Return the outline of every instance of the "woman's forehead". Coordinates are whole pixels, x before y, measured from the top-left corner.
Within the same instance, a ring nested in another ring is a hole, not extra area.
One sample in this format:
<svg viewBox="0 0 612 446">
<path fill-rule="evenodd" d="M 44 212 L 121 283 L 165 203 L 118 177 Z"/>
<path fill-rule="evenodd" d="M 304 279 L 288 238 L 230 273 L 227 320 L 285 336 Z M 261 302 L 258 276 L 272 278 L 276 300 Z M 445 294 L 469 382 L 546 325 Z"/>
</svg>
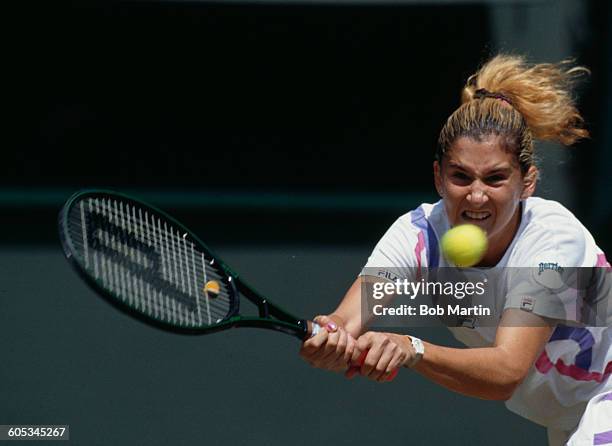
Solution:
<svg viewBox="0 0 612 446">
<path fill-rule="evenodd" d="M 446 153 L 445 160 L 448 165 L 467 169 L 488 170 L 508 169 L 519 168 L 516 155 L 506 150 L 499 137 L 495 136 L 488 136 L 479 141 L 469 137 L 460 137 L 452 144 Z"/>
</svg>

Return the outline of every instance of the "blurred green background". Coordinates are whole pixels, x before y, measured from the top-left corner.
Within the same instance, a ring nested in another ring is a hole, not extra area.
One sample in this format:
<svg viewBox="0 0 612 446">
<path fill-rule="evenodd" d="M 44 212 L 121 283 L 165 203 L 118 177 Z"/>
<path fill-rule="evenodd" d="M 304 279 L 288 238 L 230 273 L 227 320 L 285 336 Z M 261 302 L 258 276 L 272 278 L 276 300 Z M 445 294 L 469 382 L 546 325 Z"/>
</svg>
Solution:
<svg viewBox="0 0 612 446">
<path fill-rule="evenodd" d="M 436 200 L 430 173 L 436 138 L 444 120 L 457 107 L 463 82 L 487 56 L 502 50 L 526 54 L 533 61 L 557 61 L 570 56 L 593 70 L 589 81 L 579 88 L 579 104 L 593 137 L 570 150 L 550 145 L 539 146 L 543 178 L 537 194 L 561 201 L 585 223 L 603 249 L 612 252 L 612 185 L 609 173 L 612 162 L 612 6 L 601 1 L 282 1 L 245 2 L 61 2 L 12 5 L 5 10 L 12 39 L 6 54 L 5 104 L 10 118 L 3 133 L 3 156 L 0 165 L 0 334 L 4 354 L 0 363 L 0 424 L 71 424 L 71 443 L 87 445 L 245 444 L 278 445 L 328 442 L 339 444 L 545 444 L 545 430 L 507 412 L 502 403 L 481 401 L 452 394 L 407 371 L 391 384 L 381 385 L 313 370 L 299 360 L 296 340 L 274 333 L 237 330 L 207 337 L 185 337 L 158 332 L 116 313 L 90 291 L 63 260 L 56 234 L 56 213 L 70 193 L 84 187 L 103 187 L 129 192 L 171 212 L 199 235 L 261 292 L 299 315 L 310 316 L 333 309 L 366 260 L 375 243 L 394 220 L 423 201 Z M 446 331 L 423 329 L 416 335 L 446 345 L 457 345 Z"/>
</svg>

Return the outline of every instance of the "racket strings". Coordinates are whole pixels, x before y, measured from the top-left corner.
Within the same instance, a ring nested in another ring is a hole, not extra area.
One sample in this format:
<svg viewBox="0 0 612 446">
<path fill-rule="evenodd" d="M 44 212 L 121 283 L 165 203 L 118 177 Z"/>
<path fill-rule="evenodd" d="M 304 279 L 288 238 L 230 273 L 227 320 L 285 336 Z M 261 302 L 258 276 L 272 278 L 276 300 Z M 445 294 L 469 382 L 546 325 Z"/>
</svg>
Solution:
<svg viewBox="0 0 612 446">
<path fill-rule="evenodd" d="M 159 245 L 161 251 L 171 254 L 163 258 L 168 262 L 162 263 L 163 272 L 165 276 L 170 277 L 172 281 L 179 275 L 180 269 L 190 267 L 188 255 L 176 257 L 176 253 L 182 250 L 188 251 L 185 238 L 181 236 L 179 231 L 173 232 L 167 229 L 167 223 L 164 223 L 165 229 L 156 229 L 156 225 L 152 225 L 153 230 L 148 229 L 147 225 L 143 224 L 142 220 L 137 219 L 133 220 L 131 216 L 128 215 L 125 223 L 121 225 L 122 229 L 127 230 L 144 242 L 149 242 L 149 246 L 155 246 Z M 219 273 L 215 267 L 211 266 L 206 268 L 214 279 L 222 279 L 226 275 L 223 273 Z M 134 256 L 134 252 L 131 249 L 126 255 Z M 132 232 L 134 228 L 142 230 L 139 235 L 137 231 Z M 195 249 L 194 244 L 189 242 L 190 246 L 189 249 Z M 158 219 L 157 223 L 161 225 L 161 220 Z M 200 254 L 204 254 L 199 251 L 195 251 Z M 159 236 L 155 235 L 156 230 Z M 147 232 L 142 232 L 143 228 Z M 109 217 L 113 217 L 112 213 Z M 111 240 L 111 243 L 115 241 Z"/>
<path fill-rule="evenodd" d="M 196 325 L 193 306 L 186 298 L 181 298 L 175 287 L 152 287 L 146 280 L 125 272 L 125 265 L 108 256 L 103 256 L 101 260 L 102 264 L 102 274 L 100 278 L 111 291 L 120 296 L 133 307 L 161 319 L 186 324 Z M 227 314 L 227 305 L 219 304 L 208 305 L 205 314 L 216 322 Z M 198 314 L 197 325 L 201 325 L 201 310 L 198 306 L 195 310 Z"/>
<path fill-rule="evenodd" d="M 150 307 L 155 307 L 155 311 L 151 310 L 155 317 L 162 317 L 167 313 L 174 316 L 177 312 L 176 307 L 177 302 L 185 307 L 184 311 L 191 312 L 198 311 L 198 320 L 201 325 L 201 306 L 198 302 L 193 308 L 193 294 L 184 293 L 172 285 L 151 287 L 150 279 L 138 277 L 125 268 L 125 264 L 110 256 L 104 255 L 101 260 L 101 269 L 103 274 L 97 277 L 101 278 L 112 291 L 126 298 L 129 304 L 137 309 L 147 310 L 147 301 Z M 207 323 L 212 323 L 224 318 L 228 311 L 229 303 L 221 301 L 225 298 L 229 300 L 228 293 L 219 292 L 219 297 L 212 302 L 206 301 L 206 307 L 205 314 L 208 318 Z M 172 295 L 172 306 L 165 304 L 163 300 L 159 300 Z M 181 321 L 182 317 L 180 311 L 177 317 L 172 317 Z M 200 297 L 195 295 L 196 303 Z M 144 287 L 146 283 L 146 293 Z"/>
<path fill-rule="evenodd" d="M 226 275 L 215 265 L 211 265 L 205 254 L 199 250 L 178 231 L 159 219 L 140 208 L 121 202 L 89 198 L 76 205 L 69 219 L 72 242 L 81 250 L 86 267 L 114 293 L 118 295 L 132 307 L 158 319 L 182 325 L 196 326 L 214 323 L 226 317 L 231 306 L 231 292 L 224 282 Z M 205 288 L 210 280 L 218 282 L 218 297 L 212 300 Z"/>
</svg>

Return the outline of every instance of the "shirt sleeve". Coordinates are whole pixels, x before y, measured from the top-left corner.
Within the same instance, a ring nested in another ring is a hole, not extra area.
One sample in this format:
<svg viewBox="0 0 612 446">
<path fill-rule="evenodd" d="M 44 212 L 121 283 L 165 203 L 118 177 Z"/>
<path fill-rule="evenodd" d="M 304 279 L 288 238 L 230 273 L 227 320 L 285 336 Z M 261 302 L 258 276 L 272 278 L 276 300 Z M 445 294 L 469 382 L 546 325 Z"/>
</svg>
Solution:
<svg viewBox="0 0 612 446">
<path fill-rule="evenodd" d="M 410 220 L 410 212 L 396 220 L 376 245 L 367 262 L 360 274 L 362 276 L 374 276 L 393 281 L 400 279 L 410 279 L 414 277 L 415 270 L 420 267 L 420 263 L 417 258 L 416 249 L 419 242 L 418 235 L 418 229 L 413 226 Z"/>
<path fill-rule="evenodd" d="M 570 224 L 551 229 L 540 227 L 523 236 L 521 243 L 523 250 L 520 264 L 525 266 L 509 268 L 507 272 L 508 288 L 504 309 L 515 308 L 548 318 L 568 322 L 580 322 L 581 318 L 580 312 L 585 290 L 580 270 L 585 256 L 585 235 L 581 228 Z"/>
</svg>

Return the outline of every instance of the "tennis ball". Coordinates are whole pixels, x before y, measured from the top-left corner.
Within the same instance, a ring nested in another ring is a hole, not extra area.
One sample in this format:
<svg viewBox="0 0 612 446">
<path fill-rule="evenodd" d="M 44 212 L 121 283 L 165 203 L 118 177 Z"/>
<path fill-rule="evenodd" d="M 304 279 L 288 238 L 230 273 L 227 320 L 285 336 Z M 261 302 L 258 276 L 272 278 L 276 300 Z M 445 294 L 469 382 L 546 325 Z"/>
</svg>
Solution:
<svg viewBox="0 0 612 446">
<path fill-rule="evenodd" d="M 485 232 L 477 226 L 472 224 L 462 224 L 454 227 L 445 233 L 441 240 L 441 249 L 446 259 L 451 263 L 459 267 L 469 267 L 478 263 L 483 257 L 486 252 L 488 243 Z"/>
</svg>

